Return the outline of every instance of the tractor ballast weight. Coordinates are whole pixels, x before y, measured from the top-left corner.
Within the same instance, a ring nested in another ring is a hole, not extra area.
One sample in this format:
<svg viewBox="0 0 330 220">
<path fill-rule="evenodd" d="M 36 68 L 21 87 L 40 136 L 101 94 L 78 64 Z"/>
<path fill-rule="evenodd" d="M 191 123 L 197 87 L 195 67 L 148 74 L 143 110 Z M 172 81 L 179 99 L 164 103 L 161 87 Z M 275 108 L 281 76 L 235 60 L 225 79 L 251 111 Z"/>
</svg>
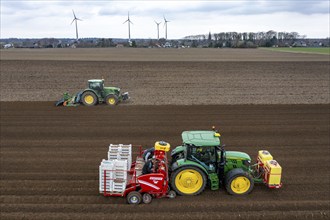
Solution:
<svg viewBox="0 0 330 220">
<path fill-rule="evenodd" d="M 225 151 L 224 145 L 221 145 L 220 134 L 217 130 L 210 131 L 183 131 L 182 136 L 183 144 L 173 149 L 171 153 L 172 160 L 171 163 L 171 188 L 175 190 L 178 195 L 197 195 L 201 193 L 209 182 L 211 190 L 216 190 L 223 186 L 229 194 L 236 195 L 244 195 L 251 192 L 255 183 L 263 183 L 270 188 L 279 188 L 282 186 L 281 179 L 281 173 L 282 169 L 278 162 L 274 160 L 268 151 L 263 150 L 259 151 L 256 165 L 251 165 L 251 159 L 249 155 L 243 152 L 233 151 Z"/>
<path fill-rule="evenodd" d="M 116 87 L 104 87 L 104 79 L 92 79 L 88 81 L 88 87 L 84 90 L 79 92 L 75 95 L 71 95 L 65 92 L 61 99 L 54 104 L 57 106 L 75 106 L 81 103 L 86 106 L 92 106 L 101 103 L 105 103 L 112 106 L 116 105 L 120 102 L 128 100 L 129 96 L 128 92 L 122 93 L 120 92 L 120 88 Z"/>
</svg>

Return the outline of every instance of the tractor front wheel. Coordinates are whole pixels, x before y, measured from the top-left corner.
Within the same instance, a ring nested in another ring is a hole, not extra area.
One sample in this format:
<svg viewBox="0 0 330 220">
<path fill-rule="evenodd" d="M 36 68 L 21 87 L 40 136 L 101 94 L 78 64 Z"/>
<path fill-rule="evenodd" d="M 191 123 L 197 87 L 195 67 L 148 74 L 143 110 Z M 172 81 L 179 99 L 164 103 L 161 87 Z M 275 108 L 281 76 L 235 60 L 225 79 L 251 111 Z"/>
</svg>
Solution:
<svg viewBox="0 0 330 220">
<path fill-rule="evenodd" d="M 207 180 L 206 176 L 202 170 L 196 167 L 192 166 L 185 166 L 180 168 L 179 168 L 172 173 L 171 178 L 171 183 L 172 189 L 174 189 L 177 194 L 182 195 L 197 195 L 201 193 L 205 188 Z"/>
<path fill-rule="evenodd" d="M 130 192 L 127 196 L 127 202 L 130 204 L 140 204 L 142 200 L 142 196 L 139 192 L 135 191 Z"/>
<path fill-rule="evenodd" d="M 93 92 L 87 91 L 88 92 L 84 92 L 82 96 L 82 103 L 86 106 L 92 106 L 96 105 L 97 101 L 97 97 L 96 96 Z"/>
<path fill-rule="evenodd" d="M 118 97 L 114 95 L 108 95 L 105 99 L 107 105 L 108 105 L 112 106 L 117 105 L 118 101 Z"/>
<path fill-rule="evenodd" d="M 247 194 L 251 192 L 254 186 L 254 184 L 253 180 L 249 174 L 243 170 L 239 168 L 231 170 L 227 173 L 225 181 L 225 186 L 228 193 L 234 195 L 243 195 Z"/>
</svg>

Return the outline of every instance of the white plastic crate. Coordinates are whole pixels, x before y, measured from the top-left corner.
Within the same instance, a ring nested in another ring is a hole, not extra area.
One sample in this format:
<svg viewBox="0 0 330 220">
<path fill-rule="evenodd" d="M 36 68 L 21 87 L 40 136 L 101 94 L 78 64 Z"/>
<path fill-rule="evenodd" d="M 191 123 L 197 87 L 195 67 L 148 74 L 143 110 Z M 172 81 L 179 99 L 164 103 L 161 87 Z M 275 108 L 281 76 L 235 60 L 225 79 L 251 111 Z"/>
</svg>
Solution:
<svg viewBox="0 0 330 220">
<path fill-rule="evenodd" d="M 125 190 L 126 186 L 126 181 L 122 182 L 113 182 L 112 184 L 112 188 L 113 192 L 123 192 Z"/>
<path fill-rule="evenodd" d="M 119 144 L 113 145 L 115 144 L 110 144 L 108 154 L 108 160 L 127 160 L 127 170 L 129 170 L 131 166 L 132 162 L 132 146 L 131 144 L 127 145 L 123 144 Z"/>
<path fill-rule="evenodd" d="M 99 167 L 99 190 L 100 192 L 104 192 L 104 173 L 105 171 L 106 179 L 106 191 L 112 191 L 112 186 L 109 180 L 112 179 L 113 179 L 113 175 L 114 163 L 111 161 L 105 160 L 103 159 L 100 166 Z"/>
<path fill-rule="evenodd" d="M 99 190 L 102 194 L 106 189 L 106 192 L 122 192 L 125 190 L 127 181 L 127 161 L 125 160 L 105 160 L 103 159 L 100 166 L 99 167 Z M 106 179 L 104 182 L 104 173 L 106 175 Z M 104 189 L 104 183 L 106 187 Z"/>
<path fill-rule="evenodd" d="M 125 160 L 114 160 L 115 163 L 114 164 L 113 179 L 118 180 L 127 180 L 127 161 Z"/>
</svg>

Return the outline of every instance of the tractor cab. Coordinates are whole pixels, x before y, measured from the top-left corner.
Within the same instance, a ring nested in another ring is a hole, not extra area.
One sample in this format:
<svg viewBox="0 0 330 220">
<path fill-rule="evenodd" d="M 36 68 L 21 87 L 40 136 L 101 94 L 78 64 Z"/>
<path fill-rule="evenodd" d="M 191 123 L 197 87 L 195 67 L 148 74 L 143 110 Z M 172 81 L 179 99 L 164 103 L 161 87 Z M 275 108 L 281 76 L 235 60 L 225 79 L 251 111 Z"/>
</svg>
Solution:
<svg viewBox="0 0 330 220">
<path fill-rule="evenodd" d="M 93 80 L 88 80 L 88 85 L 89 89 L 95 90 L 98 91 L 103 91 L 104 85 L 104 79 L 100 80 L 102 79 L 91 79 Z"/>
<path fill-rule="evenodd" d="M 218 165 L 221 159 L 220 136 L 219 132 L 211 131 L 186 131 L 182 133 L 182 139 L 186 147 L 186 159 L 192 161 L 196 162 L 201 165 L 210 172 L 215 172 Z"/>
</svg>

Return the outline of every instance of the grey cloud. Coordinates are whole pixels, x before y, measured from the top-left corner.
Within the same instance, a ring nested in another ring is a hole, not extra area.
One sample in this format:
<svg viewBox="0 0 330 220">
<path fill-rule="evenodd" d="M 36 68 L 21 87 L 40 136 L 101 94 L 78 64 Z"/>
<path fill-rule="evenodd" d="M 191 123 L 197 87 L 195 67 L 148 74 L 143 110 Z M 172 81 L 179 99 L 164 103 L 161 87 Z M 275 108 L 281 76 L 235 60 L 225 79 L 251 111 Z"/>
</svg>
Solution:
<svg viewBox="0 0 330 220">
<path fill-rule="evenodd" d="M 83 1 L 32 1 L 28 0 L 22 1 L 1 0 L 1 7 L 5 7 L 5 13 L 19 10 L 22 11 L 37 10 L 43 5 L 50 8 L 53 6 L 61 8 L 79 8 L 83 7 L 85 9 L 99 8 L 99 9 L 96 15 L 104 16 L 123 15 L 127 14 L 127 11 L 132 11 L 132 14 L 143 16 L 156 16 L 160 14 L 191 13 L 201 13 L 205 12 L 210 13 L 212 12 L 227 15 L 233 15 L 237 14 L 242 15 L 263 14 L 279 12 L 294 12 L 304 14 L 325 14 L 329 13 L 329 0 L 303 0 L 299 1 L 293 0 L 247 0 L 243 1 L 233 0 L 230 1 L 226 0 L 192 1 L 156 1 L 127 1 L 93 1 L 89 0 Z M 183 6 L 176 6 L 177 3 L 183 3 Z M 152 7 L 148 6 L 152 3 Z"/>
<path fill-rule="evenodd" d="M 316 0 L 312 1 L 308 0 L 298 1 L 292 0 L 294 1 L 268 0 L 261 1 L 251 0 L 248 1 L 214 1 L 204 2 L 197 7 L 188 9 L 191 12 L 215 12 L 227 15 L 233 15 L 237 14 L 241 15 L 264 14 L 280 12 L 294 12 L 304 14 L 329 14 L 329 0 Z"/>
</svg>

